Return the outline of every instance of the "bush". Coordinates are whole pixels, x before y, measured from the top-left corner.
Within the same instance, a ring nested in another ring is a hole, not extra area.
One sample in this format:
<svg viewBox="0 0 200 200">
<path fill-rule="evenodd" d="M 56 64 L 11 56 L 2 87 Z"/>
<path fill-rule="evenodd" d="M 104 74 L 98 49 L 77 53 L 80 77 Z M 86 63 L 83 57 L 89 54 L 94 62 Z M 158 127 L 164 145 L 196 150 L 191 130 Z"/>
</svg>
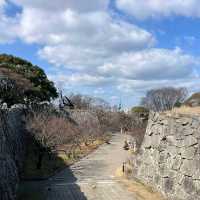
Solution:
<svg viewBox="0 0 200 200">
<path fill-rule="evenodd" d="M 47 111 L 43 111 L 45 112 L 39 113 L 35 112 L 31 113 L 27 119 L 26 127 L 31 137 L 31 140 L 35 142 L 34 143 L 36 148 L 36 153 L 38 156 L 37 167 L 39 170 L 42 166 L 42 161 L 45 153 L 49 153 L 50 154 L 55 151 L 58 146 L 64 144 L 69 144 L 74 145 L 79 143 L 77 141 L 80 135 L 80 131 L 78 127 L 67 119 L 66 117 L 59 116 Z"/>
<path fill-rule="evenodd" d="M 85 145 L 96 140 L 103 137 L 103 133 L 101 129 L 100 123 L 98 119 L 98 118 L 94 112 L 90 111 L 79 111 L 73 110 L 75 111 L 71 111 L 71 117 L 77 124 L 78 125 L 81 132 L 80 138 Z"/>
<path fill-rule="evenodd" d="M 4 54 L 0 54 L 0 73 L 1 77 L 0 78 L 4 77 L 15 81 L 16 85 L 20 85 L 22 89 L 27 91 L 22 95 L 22 99 L 30 102 L 34 102 L 49 101 L 53 98 L 59 97 L 58 96 L 57 91 L 55 87 L 54 86 L 53 82 L 49 81 L 45 73 L 40 67 L 33 65 L 29 62 L 20 58 L 9 55 Z M 23 81 L 21 80 L 26 80 L 27 83 L 28 81 L 30 86 L 28 91 L 26 90 L 27 86 L 27 84 L 21 84 L 19 83 Z M 8 89 L 7 93 L 12 95 L 10 91 L 10 94 Z M 10 101 L 5 103 L 10 104 Z"/>
<path fill-rule="evenodd" d="M 132 113 L 147 113 L 150 111 L 146 108 L 141 106 L 135 106 L 137 107 L 133 107 L 131 110 Z"/>
</svg>

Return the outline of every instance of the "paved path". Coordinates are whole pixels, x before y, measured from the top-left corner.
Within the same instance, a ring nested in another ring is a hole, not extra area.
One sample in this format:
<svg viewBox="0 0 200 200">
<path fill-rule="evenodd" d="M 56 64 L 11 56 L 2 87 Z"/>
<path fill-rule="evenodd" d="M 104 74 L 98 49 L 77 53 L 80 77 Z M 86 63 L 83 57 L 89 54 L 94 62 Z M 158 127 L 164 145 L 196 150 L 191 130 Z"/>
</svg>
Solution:
<svg viewBox="0 0 200 200">
<path fill-rule="evenodd" d="M 43 192 L 45 192 L 45 199 L 50 200 L 136 200 L 133 193 L 127 191 L 114 176 L 117 168 L 122 167 L 123 162 L 128 158 L 128 152 L 123 150 L 123 143 L 124 145 L 125 135 L 116 134 L 112 136 L 111 144 L 105 144 L 100 147 L 95 151 L 72 166 L 68 169 L 66 169 L 53 177 L 43 185 Z"/>
</svg>

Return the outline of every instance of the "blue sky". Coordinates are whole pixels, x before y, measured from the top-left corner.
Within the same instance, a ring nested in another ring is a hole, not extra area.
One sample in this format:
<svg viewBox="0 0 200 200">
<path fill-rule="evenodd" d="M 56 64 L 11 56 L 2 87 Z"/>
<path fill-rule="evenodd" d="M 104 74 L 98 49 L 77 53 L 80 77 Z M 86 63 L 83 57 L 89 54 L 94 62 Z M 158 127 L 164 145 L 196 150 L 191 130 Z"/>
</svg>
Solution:
<svg viewBox="0 0 200 200">
<path fill-rule="evenodd" d="M 180 0 L 165 1 L 161 0 L 86 0 L 60 0 L 56 1 L 40 0 L 0 0 L 0 53 L 4 53 L 11 54 L 22 57 L 43 68 L 50 79 L 54 81 L 58 87 L 63 89 L 67 93 L 73 92 L 86 94 L 101 97 L 113 104 L 118 104 L 121 97 L 124 108 L 139 104 L 141 98 L 145 93 L 149 89 L 167 86 L 182 87 L 187 87 L 191 93 L 199 91 L 200 79 L 200 4 L 199 0 L 187 0 L 180 3 Z"/>
</svg>

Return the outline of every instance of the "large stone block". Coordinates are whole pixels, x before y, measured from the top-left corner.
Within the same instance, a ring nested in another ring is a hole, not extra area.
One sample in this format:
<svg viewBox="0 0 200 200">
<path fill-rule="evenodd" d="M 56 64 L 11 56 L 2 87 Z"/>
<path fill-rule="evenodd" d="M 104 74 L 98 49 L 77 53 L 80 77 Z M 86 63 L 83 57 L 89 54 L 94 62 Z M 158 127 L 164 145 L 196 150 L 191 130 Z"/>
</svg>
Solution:
<svg viewBox="0 0 200 200">
<path fill-rule="evenodd" d="M 153 135 L 151 138 L 151 146 L 154 148 L 158 148 L 160 144 L 161 139 L 160 136 L 161 135 Z"/>
<path fill-rule="evenodd" d="M 174 192 L 174 188 L 175 182 L 174 184 L 174 179 L 169 177 L 165 177 L 167 178 L 163 178 L 162 181 L 162 186 L 161 186 L 163 191 L 166 193 L 170 193 L 169 192 L 173 193 Z"/>
<path fill-rule="evenodd" d="M 192 117 L 178 114 L 174 116 L 171 114 L 159 114 L 158 113 L 150 115 L 150 120 L 152 124 L 149 128 L 144 138 L 142 146 L 143 151 L 140 155 L 142 162 L 138 168 L 138 178 L 142 180 L 146 183 L 150 183 L 166 195 L 171 200 L 200 200 L 200 117 Z"/>
<path fill-rule="evenodd" d="M 179 170 L 181 166 L 182 162 L 182 157 L 179 155 L 177 155 L 172 161 L 170 168 L 174 170 Z"/>
<path fill-rule="evenodd" d="M 22 169 L 23 164 L 23 160 L 25 152 L 25 147 L 24 120 L 24 112 L 16 108 L 15 109 L 9 110 L 3 110 L 5 111 L 0 110 L 0 200 L 15 200 L 16 198 L 16 191 L 19 180 L 19 173 Z"/>
<path fill-rule="evenodd" d="M 186 192 L 187 193 L 191 195 L 191 194 L 195 194 L 197 191 L 194 183 L 192 178 L 187 176 L 185 176 L 183 182 L 183 187 Z"/>
<path fill-rule="evenodd" d="M 173 158 L 180 154 L 181 150 L 181 148 L 178 148 L 174 146 L 171 146 L 165 150 L 170 154 L 170 156 Z"/>
<path fill-rule="evenodd" d="M 183 162 L 183 163 L 180 169 L 181 173 L 187 176 L 193 176 L 194 173 L 196 169 L 196 166 L 195 166 L 193 161 L 191 160 L 186 160 L 186 158 Z"/>
<path fill-rule="evenodd" d="M 195 155 L 196 151 L 197 153 L 197 148 L 196 148 L 192 146 L 193 147 L 183 148 L 181 150 L 181 154 L 182 158 L 191 159 L 193 159 Z"/>
<path fill-rule="evenodd" d="M 198 141 L 194 136 L 190 135 L 189 136 L 185 136 L 185 138 L 181 140 L 176 140 L 175 146 L 180 147 L 180 148 L 183 147 L 190 147 L 198 144 Z"/>
<path fill-rule="evenodd" d="M 191 200 L 192 196 L 193 195 L 188 194 L 185 190 L 183 186 L 184 185 L 176 185 L 175 192 L 174 191 L 174 196 L 173 200 Z M 198 200 L 197 198 L 196 200 Z"/>
</svg>

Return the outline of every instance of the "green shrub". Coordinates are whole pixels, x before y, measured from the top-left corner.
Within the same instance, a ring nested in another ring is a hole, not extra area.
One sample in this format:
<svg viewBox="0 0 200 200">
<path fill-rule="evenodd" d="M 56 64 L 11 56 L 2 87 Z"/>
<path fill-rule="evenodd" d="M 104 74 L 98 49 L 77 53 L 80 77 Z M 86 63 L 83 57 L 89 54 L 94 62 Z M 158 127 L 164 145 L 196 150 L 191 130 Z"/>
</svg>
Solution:
<svg viewBox="0 0 200 200">
<path fill-rule="evenodd" d="M 14 80 L 16 85 L 20 85 L 23 91 L 25 89 L 22 87 L 27 87 L 27 84 L 21 84 L 19 83 L 23 81 L 21 80 L 26 80 L 26 82 L 29 82 L 31 86 L 26 92 L 22 99 L 26 99 L 26 101 L 30 102 L 34 102 L 49 101 L 54 98 L 58 97 L 57 91 L 55 87 L 53 82 L 49 81 L 44 71 L 39 67 L 35 65 L 33 65 L 29 62 L 20 58 L 9 55 L 4 54 L 0 54 L 0 79 L 4 78 Z M 9 91 L 7 91 L 8 95 L 9 97 Z M 9 102 L 5 102 L 9 104 L 11 103 Z M 22 103 L 24 102 L 19 102 Z"/>
<path fill-rule="evenodd" d="M 135 107 L 134 107 L 130 110 L 134 113 L 145 113 L 150 111 L 146 108 L 141 106 L 137 106 Z"/>
</svg>

